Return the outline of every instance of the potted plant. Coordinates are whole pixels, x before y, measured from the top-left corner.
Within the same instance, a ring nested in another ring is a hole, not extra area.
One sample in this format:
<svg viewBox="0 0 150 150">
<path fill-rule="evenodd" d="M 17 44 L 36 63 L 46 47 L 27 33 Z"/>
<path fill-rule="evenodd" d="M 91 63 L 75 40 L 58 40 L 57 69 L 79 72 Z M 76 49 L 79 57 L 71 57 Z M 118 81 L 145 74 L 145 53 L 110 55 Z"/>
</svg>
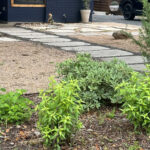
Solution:
<svg viewBox="0 0 150 150">
<path fill-rule="evenodd" d="M 83 23 L 85 23 L 89 22 L 90 12 L 91 12 L 90 7 L 90 0 L 82 0 L 83 5 L 83 9 L 79 11 L 81 12 L 81 18 Z"/>
</svg>

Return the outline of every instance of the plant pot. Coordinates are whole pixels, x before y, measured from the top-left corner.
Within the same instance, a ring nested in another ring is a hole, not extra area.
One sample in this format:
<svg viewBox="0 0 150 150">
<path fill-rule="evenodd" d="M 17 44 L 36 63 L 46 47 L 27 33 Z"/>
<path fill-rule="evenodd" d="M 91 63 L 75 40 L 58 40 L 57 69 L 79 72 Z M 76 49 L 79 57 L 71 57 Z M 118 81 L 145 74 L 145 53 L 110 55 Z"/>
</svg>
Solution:
<svg viewBox="0 0 150 150">
<path fill-rule="evenodd" d="M 81 18 L 83 23 L 88 23 L 89 21 L 90 14 L 91 10 L 80 10 L 81 14 Z"/>
</svg>

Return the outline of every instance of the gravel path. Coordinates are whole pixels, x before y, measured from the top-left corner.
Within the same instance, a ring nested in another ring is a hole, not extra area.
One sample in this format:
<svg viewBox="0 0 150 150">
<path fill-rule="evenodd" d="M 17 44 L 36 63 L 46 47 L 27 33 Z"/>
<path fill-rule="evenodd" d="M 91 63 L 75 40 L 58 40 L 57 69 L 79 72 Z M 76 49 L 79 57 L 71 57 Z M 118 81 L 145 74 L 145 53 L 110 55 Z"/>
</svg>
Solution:
<svg viewBox="0 0 150 150">
<path fill-rule="evenodd" d="M 48 86 L 48 78 L 52 75 L 56 75 L 55 68 L 56 64 L 65 60 L 71 57 L 71 58 L 74 57 L 74 54 L 57 50 L 58 49 L 51 48 L 47 48 L 39 44 L 35 44 L 28 42 L 0 42 L 0 87 L 4 87 L 5 88 L 9 91 L 17 89 L 27 89 L 28 93 L 35 93 L 39 91 L 41 89 L 46 89 Z"/>
</svg>

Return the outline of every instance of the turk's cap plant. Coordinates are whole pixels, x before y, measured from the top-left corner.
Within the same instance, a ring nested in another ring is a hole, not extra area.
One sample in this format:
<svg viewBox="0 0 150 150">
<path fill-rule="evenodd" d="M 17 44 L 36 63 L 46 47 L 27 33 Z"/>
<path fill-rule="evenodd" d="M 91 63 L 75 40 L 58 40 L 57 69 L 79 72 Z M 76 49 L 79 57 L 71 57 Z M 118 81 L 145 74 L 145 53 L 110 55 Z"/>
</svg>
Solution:
<svg viewBox="0 0 150 150">
<path fill-rule="evenodd" d="M 46 145 L 51 147 L 53 149 L 60 149 L 60 145 L 68 140 L 70 140 L 72 134 L 73 134 L 82 127 L 82 124 L 79 119 L 80 114 L 82 110 L 82 102 L 78 94 L 79 89 L 77 80 L 63 81 L 57 84 L 54 78 L 50 78 L 50 82 L 48 90 L 44 91 L 41 91 L 40 96 L 42 99 L 41 103 L 37 106 L 38 116 L 39 116 L 38 123 L 38 128 L 39 128 L 41 132 Z"/>
<path fill-rule="evenodd" d="M 118 90 L 118 97 L 119 95 L 122 99 L 123 104 L 122 109 L 123 115 L 124 113 L 127 117 L 133 124 L 135 128 L 135 130 L 141 128 L 145 129 L 149 134 L 150 132 L 150 92 L 150 69 L 148 66 L 147 70 L 148 68 L 147 72 L 144 73 L 146 74 L 141 74 L 137 72 L 133 72 L 131 77 L 129 81 L 127 82 L 125 81 L 120 84 L 116 89 Z"/>
</svg>

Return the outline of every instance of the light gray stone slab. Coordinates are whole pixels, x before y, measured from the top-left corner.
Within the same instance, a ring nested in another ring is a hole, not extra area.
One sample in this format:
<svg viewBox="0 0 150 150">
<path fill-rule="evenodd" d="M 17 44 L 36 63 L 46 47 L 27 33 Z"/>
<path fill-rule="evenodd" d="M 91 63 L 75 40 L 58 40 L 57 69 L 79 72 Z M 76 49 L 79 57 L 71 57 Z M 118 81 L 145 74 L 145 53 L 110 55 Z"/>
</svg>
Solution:
<svg viewBox="0 0 150 150">
<path fill-rule="evenodd" d="M 34 32 L 29 30 L 23 31 L 18 31 L 20 30 L 15 31 L 11 30 L 13 31 L 9 30 L 11 31 L 0 31 L 0 32 L 10 34 L 16 34 L 14 33 L 18 34 L 22 33 L 23 34 L 32 33 Z"/>
<path fill-rule="evenodd" d="M 92 57 L 98 58 L 109 57 L 123 56 L 130 55 L 134 55 L 132 53 L 120 50 L 116 50 L 118 49 L 114 50 L 104 50 L 94 51 L 90 51 L 87 53 L 91 54 Z M 82 51 L 81 53 L 83 53 Z"/>
<path fill-rule="evenodd" d="M 70 42 L 72 40 L 65 38 L 41 38 L 39 39 L 31 39 L 31 41 L 35 41 L 47 43 L 60 42 Z M 59 43 L 54 43 L 57 44 Z"/>
<path fill-rule="evenodd" d="M 34 32 L 19 32 L 17 33 L 10 33 L 8 34 L 19 36 L 33 36 L 31 35 L 36 36 L 44 36 L 46 34 Z"/>
<path fill-rule="evenodd" d="M 46 30 L 51 32 L 58 33 L 63 33 L 67 32 L 70 33 L 71 31 L 71 33 L 76 31 L 72 30 L 67 30 L 61 29 L 63 30 L 59 29 L 48 29 Z"/>
<path fill-rule="evenodd" d="M 44 39 L 53 38 L 57 38 L 59 36 L 51 35 L 37 35 L 39 36 L 32 34 L 34 35 L 15 35 L 22 38 L 38 39 Z"/>
<path fill-rule="evenodd" d="M 143 64 L 136 64 L 132 65 L 129 65 L 130 67 L 137 71 L 145 71 L 146 70 L 146 66 Z"/>
<path fill-rule="evenodd" d="M 26 32 L 24 33 L 29 32 L 35 32 L 31 30 L 29 30 L 18 28 L 0 28 L 0 32 L 13 33 L 17 32 L 15 33 L 22 32 Z"/>
<path fill-rule="evenodd" d="M 53 43 L 54 42 L 49 43 L 45 43 L 45 44 L 53 46 L 63 47 L 66 46 L 64 47 L 68 46 L 70 47 L 73 46 L 77 46 L 90 45 L 89 43 L 83 42 L 76 42 L 70 41 L 72 42 L 59 42 L 55 43 L 57 42 Z"/>
<path fill-rule="evenodd" d="M 135 64 L 144 63 L 144 60 L 142 56 L 126 56 L 124 57 L 116 57 L 116 58 L 126 62 L 128 64 Z M 107 61 L 109 61 L 113 59 L 114 58 L 102 58 L 102 60 Z"/>
<path fill-rule="evenodd" d="M 12 38 L 4 37 L 0 37 L 0 42 L 9 42 L 20 41 L 20 40 Z"/>
<path fill-rule="evenodd" d="M 75 47 L 62 47 L 63 50 L 72 51 L 79 51 L 77 52 L 81 51 L 85 52 L 92 51 L 105 50 L 109 50 L 111 49 L 106 47 L 100 46 L 79 46 Z"/>
<path fill-rule="evenodd" d="M 55 33 L 56 35 L 65 36 L 73 35 L 77 35 L 77 33 L 73 33 L 69 32 L 71 33 L 67 32 L 63 32 L 65 33 Z"/>
</svg>

